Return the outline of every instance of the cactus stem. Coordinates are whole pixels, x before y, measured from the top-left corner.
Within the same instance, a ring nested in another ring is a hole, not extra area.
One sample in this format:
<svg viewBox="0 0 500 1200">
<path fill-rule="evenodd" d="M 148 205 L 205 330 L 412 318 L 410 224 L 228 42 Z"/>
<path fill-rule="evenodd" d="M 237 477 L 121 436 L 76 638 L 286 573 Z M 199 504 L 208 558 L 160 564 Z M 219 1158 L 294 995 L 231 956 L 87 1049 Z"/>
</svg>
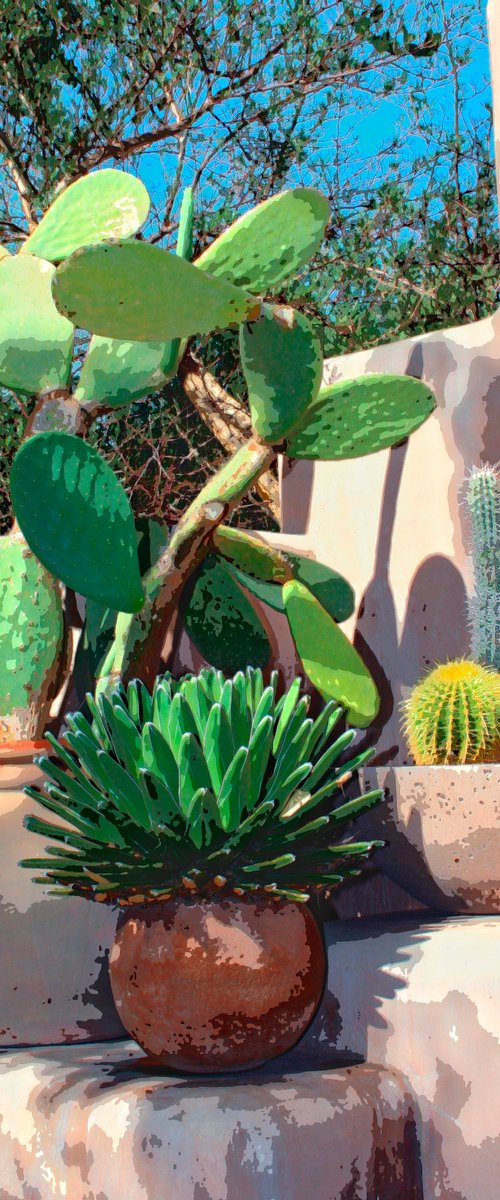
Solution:
<svg viewBox="0 0 500 1200">
<path fill-rule="evenodd" d="M 188 578 L 210 550 L 210 535 L 227 517 L 260 476 L 271 464 L 275 456 L 274 450 L 255 438 L 251 438 L 214 474 L 176 526 L 168 547 L 144 578 L 146 601 L 139 614 L 118 614 L 113 644 L 103 665 L 101 676 L 97 683 L 97 692 L 110 692 L 118 677 L 126 679 L 135 676 L 151 686 L 156 673 L 166 635 L 178 612 L 180 598 Z"/>
</svg>

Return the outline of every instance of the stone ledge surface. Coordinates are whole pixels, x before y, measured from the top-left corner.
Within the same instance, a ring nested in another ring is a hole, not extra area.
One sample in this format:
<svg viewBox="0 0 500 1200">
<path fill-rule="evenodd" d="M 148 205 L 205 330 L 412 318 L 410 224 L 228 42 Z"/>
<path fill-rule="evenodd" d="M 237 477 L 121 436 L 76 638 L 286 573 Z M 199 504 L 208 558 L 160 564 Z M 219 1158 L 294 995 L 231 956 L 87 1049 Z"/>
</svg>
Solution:
<svg viewBox="0 0 500 1200">
<path fill-rule="evenodd" d="M 256 1071 L 233 1076 L 189 1077 L 155 1074 L 134 1042 L 118 1041 L 96 1045 L 18 1049 L 0 1054 L 0 1200 L 213 1200 L 323 1200 L 423 1200 L 415 1106 L 406 1082 L 399 1073 L 365 1063 L 310 1070 L 296 1064 L 292 1053 Z"/>
<path fill-rule="evenodd" d="M 326 1052 L 349 1050 L 404 1074 L 416 1096 L 422 1123 L 420 1129 L 425 1200 L 499 1200 L 500 1189 L 500 916 L 440 917 L 422 913 L 415 917 L 406 913 L 401 916 L 331 922 L 325 928 L 329 957 L 329 978 L 320 1013 L 300 1045 L 300 1053 L 318 1066 Z"/>
</svg>

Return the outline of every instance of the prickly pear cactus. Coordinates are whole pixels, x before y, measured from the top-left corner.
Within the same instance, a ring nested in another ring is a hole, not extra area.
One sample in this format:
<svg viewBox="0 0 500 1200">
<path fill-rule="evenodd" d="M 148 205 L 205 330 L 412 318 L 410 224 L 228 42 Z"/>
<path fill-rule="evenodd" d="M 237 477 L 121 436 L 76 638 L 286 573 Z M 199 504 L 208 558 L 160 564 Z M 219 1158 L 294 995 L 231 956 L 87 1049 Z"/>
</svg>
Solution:
<svg viewBox="0 0 500 1200">
<path fill-rule="evenodd" d="M 19 532 L 0 537 L 0 744 L 10 741 L 34 740 L 42 734 L 57 681 L 64 638 L 63 614 L 59 584 L 37 560 Z"/>
</svg>

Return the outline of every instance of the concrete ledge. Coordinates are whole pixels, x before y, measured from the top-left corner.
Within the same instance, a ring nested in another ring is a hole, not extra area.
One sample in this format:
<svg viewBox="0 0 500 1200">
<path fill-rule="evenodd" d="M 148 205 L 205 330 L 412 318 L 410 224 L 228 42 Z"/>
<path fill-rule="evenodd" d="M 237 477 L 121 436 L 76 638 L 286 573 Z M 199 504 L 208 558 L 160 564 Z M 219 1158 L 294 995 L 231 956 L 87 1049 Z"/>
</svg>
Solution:
<svg viewBox="0 0 500 1200">
<path fill-rule="evenodd" d="M 120 1041 L 102 1044 L 4 1051 L 0 1056 L 0 1200 L 200 1200 L 341 1200 L 425 1200 L 421 1184 L 415 1106 L 404 1079 L 396 1072 L 364 1063 L 315 1071 L 300 1068 L 289 1055 L 255 1072 L 237 1076 L 187 1078 L 154 1074 L 133 1042 Z"/>
<path fill-rule="evenodd" d="M 425 1200 L 498 1200 L 500 1157 L 500 918 L 487 916 L 435 917 L 424 914 L 332 922 L 325 928 L 329 951 L 329 980 L 321 1011 L 301 1044 L 300 1053 L 318 1066 L 326 1052 L 349 1050 L 404 1074 L 417 1098 L 422 1120 L 420 1132 Z"/>
</svg>

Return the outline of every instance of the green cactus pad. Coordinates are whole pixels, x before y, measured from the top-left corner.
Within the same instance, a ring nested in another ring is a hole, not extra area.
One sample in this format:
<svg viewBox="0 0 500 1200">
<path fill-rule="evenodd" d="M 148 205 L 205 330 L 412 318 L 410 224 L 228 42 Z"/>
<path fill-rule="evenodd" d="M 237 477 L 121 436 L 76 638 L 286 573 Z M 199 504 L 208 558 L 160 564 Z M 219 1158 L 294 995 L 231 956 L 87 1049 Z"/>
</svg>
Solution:
<svg viewBox="0 0 500 1200">
<path fill-rule="evenodd" d="M 56 581 L 44 568 L 19 534 L 10 534 L 0 538 L 0 718 L 11 716 L 15 711 L 28 709 L 40 697 L 48 698 L 59 669 L 59 660 L 63 642 L 63 618 L 60 590 Z"/>
<path fill-rule="evenodd" d="M 0 261 L 0 385 L 27 394 L 65 386 L 70 375 L 74 330 L 70 322 L 56 310 L 50 288 L 55 269 L 50 263 L 30 255 L 6 257 Z"/>
<path fill-rule="evenodd" d="M 128 342 L 95 335 L 91 340 L 75 393 L 76 398 L 82 405 L 90 408 L 104 404 L 119 408 L 164 386 L 172 377 L 175 371 L 175 362 L 172 369 L 171 343 Z"/>
<path fill-rule="evenodd" d="M 254 298 L 223 280 L 211 278 L 180 257 L 144 242 L 124 242 L 106 246 L 94 246 L 78 251 L 58 268 L 53 287 L 53 294 L 58 310 L 80 327 L 107 337 L 139 341 L 165 341 L 205 333 L 239 323 L 258 315 L 259 307 Z"/>
<path fill-rule="evenodd" d="M 200 269 L 258 294 L 272 293 L 287 279 L 307 264 L 320 246 L 329 218 L 329 210 L 327 198 L 314 188 L 299 188 L 284 192 L 264 202 L 242 216 L 205 250 L 195 263 Z"/>
<path fill-rule="evenodd" d="M 12 501 L 18 522 L 28 543 L 43 564 L 69 587 L 93 600 L 118 611 L 135 612 L 142 608 L 143 600 L 133 516 L 125 491 L 106 461 L 88 444 L 70 434 L 50 432 L 33 436 L 22 445 L 14 460 L 11 476 Z"/>
<path fill-rule="evenodd" d="M 148 193 L 141 181 L 131 174 L 115 169 L 102 169 L 79 179 L 59 194 L 33 233 L 28 237 L 21 250 L 55 262 L 63 260 L 80 247 L 113 239 L 130 237 L 135 234 L 145 221 L 149 211 L 150 202 Z"/>
<path fill-rule="evenodd" d="M 284 611 L 284 604 L 282 594 L 282 585 L 274 583 L 267 582 L 249 575 L 232 564 L 228 564 L 228 568 L 233 578 L 244 587 L 258 600 L 266 604 L 274 610 L 283 613 Z"/>
<path fill-rule="evenodd" d="M 379 697 L 373 680 L 364 663 L 351 643 L 307 588 L 296 579 L 285 584 L 283 590 L 285 609 L 294 641 L 307 676 L 325 700 L 336 700 L 346 709 L 349 722 L 359 727 L 366 727 L 375 718 L 379 707 Z"/>
<path fill-rule="evenodd" d="M 224 564 L 211 556 L 203 564 L 197 575 L 184 608 L 184 621 L 186 630 L 199 651 L 210 664 L 229 674 L 247 666 L 264 667 L 269 660 L 271 649 L 268 637 L 249 601 Z"/>
<path fill-rule="evenodd" d="M 350 381 L 341 381 L 321 389 L 287 441 L 286 452 L 292 458 L 332 460 L 360 457 L 394 445 L 406 438 L 424 422 L 435 407 L 435 400 L 429 389 L 420 381 L 412 377 L 387 375 L 370 375 Z"/>
<path fill-rule="evenodd" d="M 303 583 L 330 616 L 337 622 L 342 622 L 348 619 L 354 612 L 355 600 L 354 592 L 350 584 L 341 574 L 321 563 L 293 552 L 286 552 L 291 563 L 294 576 L 299 582 Z"/>
<path fill-rule="evenodd" d="M 240 333 L 240 355 L 247 387 L 253 426 L 257 434 L 269 444 L 279 443 L 296 425 L 303 413 L 314 401 L 320 388 L 322 372 L 322 356 L 320 343 L 308 319 L 302 314 L 290 309 L 283 310 L 267 308 L 259 320 L 242 326 Z M 283 318 L 286 313 L 293 324 L 288 324 Z"/>
<path fill-rule="evenodd" d="M 291 572 L 286 559 L 282 553 L 254 535 L 249 534 L 245 531 L 226 526 L 219 526 L 214 532 L 212 540 L 218 552 L 243 571 L 258 579 L 281 584 L 291 577 Z"/>
</svg>

